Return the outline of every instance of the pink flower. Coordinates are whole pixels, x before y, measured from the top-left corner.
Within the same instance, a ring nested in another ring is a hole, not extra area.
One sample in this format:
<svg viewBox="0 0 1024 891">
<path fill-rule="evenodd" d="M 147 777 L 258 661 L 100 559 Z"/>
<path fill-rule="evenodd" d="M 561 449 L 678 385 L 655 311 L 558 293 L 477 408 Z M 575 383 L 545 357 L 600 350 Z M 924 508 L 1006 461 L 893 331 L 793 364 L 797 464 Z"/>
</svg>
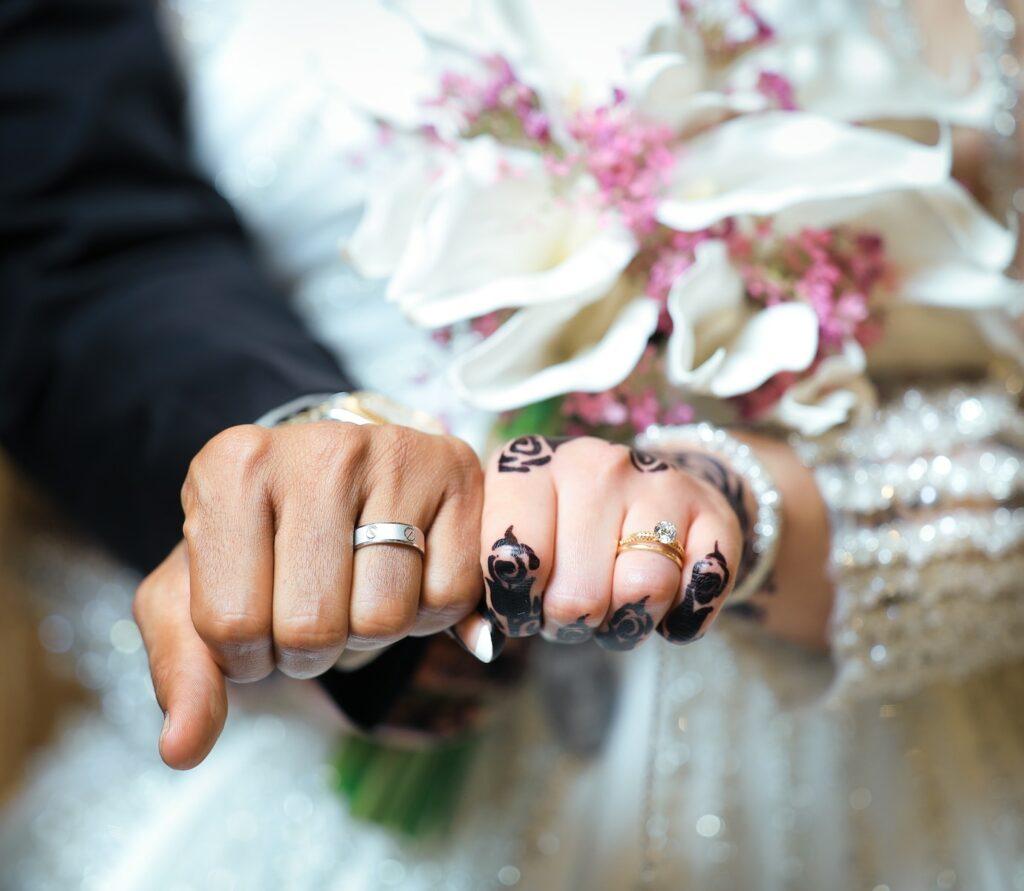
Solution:
<svg viewBox="0 0 1024 891">
<path fill-rule="evenodd" d="M 702 4 L 694 0 L 677 0 L 677 7 L 682 18 L 698 32 L 707 52 L 721 63 L 725 63 L 751 49 L 772 41 L 775 37 L 775 30 L 755 9 L 750 0 L 737 0 L 733 3 Z"/>
<path fill-rule="evenodd" d="M 757 85 L 757 90 L 763 95 L 777 108 L 788 111 L 797 110 L 797 106 L 793 86 L 787 78 L 776 72 L 764 70 L 759 74 Z"/>
<path fill-rule="evenodd" d="M 629 228 L 639 236 L 651 235 L 657 225 L 655 213 L 659 197 L 669 178 L 675 159 L 671 146 L 674 136 L 670 128 L 660 124 L 642 120 L 620 101 L 612 104 L 578 112 L 570 122 L 570 134 L 583 146 L 575 161 L 586 169 L 598 184 L 603 204 L 618 211 Z"/>
<path fill-rule="evenodd" d="M 754 245 L 739 264 L 748 296 L 768 306 L 789 300 L 802 300 L 813 308 L 819 319 L 820 356 L 840 350 L 844 341 L 852 337 L 865 346 L 878 337 L 878 326 L 871 309 L 873 291 L 890 277 L 883 241 L 877 234 L 839 229 L 806 228 L 792 235 L 780 239 L 772 237 L 770 230 L 762 228 L 760 242 Z"/>
<path fill-rule="evenodd" d="M 440 94 L 426 101 L 426 105 L 454 110 L 461 120 L 462 128 L 467 132 L 478 129 L 515 136 L 509 130 L 515 128 L 521 137 L 545 145 L 550 139 L 550 123 L 547 116 L 540 110 L 540 101 L 535 91 L 520 80 L 508 60 L 498 54 L 482 58 L 483 74 L 473 75 L 448 70 L 442 73 L 440 80 Z"/>
</svg>

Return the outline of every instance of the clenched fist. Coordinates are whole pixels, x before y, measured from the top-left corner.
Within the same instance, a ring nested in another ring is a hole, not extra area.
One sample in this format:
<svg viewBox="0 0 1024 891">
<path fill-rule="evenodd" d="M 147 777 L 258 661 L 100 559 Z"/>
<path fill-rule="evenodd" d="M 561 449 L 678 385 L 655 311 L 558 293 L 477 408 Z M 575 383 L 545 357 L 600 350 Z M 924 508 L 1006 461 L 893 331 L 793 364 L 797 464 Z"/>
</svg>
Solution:
<svg viewBox="0 0 1024 891">
<path fill-rule="evenodd" d="M 681 644 L 702 637 L 734 586 L 744 544 L 743 519 L 750 507 L 733 472 L 711 454 L 696 451 L 661 457 L 589 437 L 567 439 L 525 435 L 504 445 L 488 463 L 482 526 L 482 562 L 490 619 L 506 634 L 518 638 L 539 633 L 569 644 L 593 637 L 604 647 L 619 650 L 633 649 L 657 629 L 670 641 Z M 653 534 L 657 525 L 678 537 L 678 562 L 665 554 Z M 643 533 L 638 547 L 619 550 L 619 541 L 634 533 Z"/>
<path fill-rule="evenodd" d="M 212 439 L 193 460 L 182 493 L 185 541 L 139 586 L 134 612 L 145 641 L 158 700 L 167 715 L 160 750 L 169 765 L 185 768 L 203 760 L 219 734 L 227 710 L 223 677 L 242 682 L 260 680 L 276 667 L 292 677 L 309 678 L 330 669 L 344 650 L 380 648 L 409 634 L 426 635 L 451 626 L 473 609 L 482 595 L 478 548 L 482 497 L 482 473 L 477 455 L 463 441 L 394 425 L 372 426 L 327 421 L 268 429 L 256 426 L 233 427 Z M 357 526 L 389 520 L 418 526 L 426 535 L 426 557 L 410 546 L 378 544 L 353 551 L 353 532 Z"/>
</svg>

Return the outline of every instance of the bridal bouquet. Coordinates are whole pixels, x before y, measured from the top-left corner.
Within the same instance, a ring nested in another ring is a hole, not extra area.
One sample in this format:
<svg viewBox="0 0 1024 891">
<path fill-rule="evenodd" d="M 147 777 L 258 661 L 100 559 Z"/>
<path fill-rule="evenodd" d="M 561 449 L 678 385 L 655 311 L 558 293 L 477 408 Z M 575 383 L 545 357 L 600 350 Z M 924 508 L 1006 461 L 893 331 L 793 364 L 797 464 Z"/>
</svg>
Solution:
<svg viewBox="0 0 1024 891">
<path fill-rule="evenodd" d="M 469 0 L 460 7 L 410 0 L 398 3 L 423 38 L 422 94 L 412 115 L 393 120 L 377 114 L 385 176 L 370 187 L 364 215 L 345 252 L 363 275 L 388 279 L 386 297 L 452 349 L 451 384 L 467 403 L 512 416 L 504 433 L 590 432 L 622 440 L 654 423 L 686 422 L 696 415 L 721 422 L 770 423 L 816 436 L 873 404 L 866 366 L 895 306 L 963 310 L 966 323 L 1021 309 L 1022 287 L 1002 274 L 1013 258 L 1016 234 L 991 219 L 952 177 L 950 125 L 985 126 L 994 107 L 991 85 L 955 89 L 875 35 L 854 12 L 836 21 L 802 3 L 777 19 L 794 30 L 782 31 L 746 0 L 607 3 Z M 380 819 L 396 822 L 395 812 L 417 813 L 437 791 L 429 758 L 420 770 L 405 759 L 406 793 Z M 343 758 L 354 801 L 389 758 Z M 443 773 L 450 801 L 458 763 Z"/>
<path fill-rule="evenodd" d="M 1020 309 L 1021 286 L 1002 275 L 1015 250 L 1015 234 L 992 220 L 951 176 L 950 124 L 986 124 L 993 100 L 988 84 L 958 91 L 848 18 L 832 24 L 805 9 L 779 19 L 799 27 L 792 35 L 780 31 L 745 0 L 575 4 L 477 2 L 449 15 L 434 4 L 400 3 L 423 36 L 428 79 L 415 123 L 381 121 L 381 138 L 393 161 L 386 178 L 371 192 L 362 222 L 345 250 L 364 275 L 388 278 L 387 297 L 453 347 L 452 384 L 468 403 L 502 413 L 531 406 L 562 429 L 624 436 L 655 422 L 684 422 L 695 414 L 721 421 L 770 422 L 815 436 L 872 403 L 866 355 L 885 333 L 886 311 L 896 305 L 962 309 L 975 315 Z M 918 141 L 892 122 L 931 120 L 931 139 Z"/>
</svg>

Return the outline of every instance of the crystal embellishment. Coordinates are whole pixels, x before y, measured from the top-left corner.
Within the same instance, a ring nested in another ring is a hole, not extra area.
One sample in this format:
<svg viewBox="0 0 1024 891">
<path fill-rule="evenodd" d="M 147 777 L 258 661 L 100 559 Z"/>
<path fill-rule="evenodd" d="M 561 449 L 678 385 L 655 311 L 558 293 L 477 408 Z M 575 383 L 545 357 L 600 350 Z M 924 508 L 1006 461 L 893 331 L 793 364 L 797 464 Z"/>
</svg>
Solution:
<svg viewBox="0 0 1024 891">
<path fill-rule="evenodd" d="M 667 521 L 662 521 L 657 523 L 654 529 L 654 533 L 660 543 L 668 545 L 677 541 L 677 528 L 674 523 Z"/>
</svg>

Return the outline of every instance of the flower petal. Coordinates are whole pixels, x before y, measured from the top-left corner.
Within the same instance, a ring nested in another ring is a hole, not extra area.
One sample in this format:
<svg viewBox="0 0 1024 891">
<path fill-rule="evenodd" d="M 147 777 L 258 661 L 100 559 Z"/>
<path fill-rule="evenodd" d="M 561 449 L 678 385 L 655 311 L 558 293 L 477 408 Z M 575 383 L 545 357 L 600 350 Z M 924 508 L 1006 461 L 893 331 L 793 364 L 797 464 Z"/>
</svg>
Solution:
<svg viewBox="0 0 1024 891">
<path fill-rule="evenodd" d="M 736 118 L 691 141 L 678 161 L 671 196 L 661 203 L 657 216 L 667 226 L 686 231 L 700 230 L 728 216 L 740 214 L 767 215 L 806 201 L 853 197 L 904 188 L 924 187 L 944 181 L 949 173 L 951 160 L 948 132 L 936 146 L 929 147 L 890 133 L 849 125 L 812 115 L 792 112 L 769 112 Z"/>
<path fill-rule="evenodd" d="M 803 371 L 811 365 L 817 352 L 818 344 L 818 318 L 811 307 L 803 303 L 793 302 L 779 304 L 764 309 L 752 316 L 728 348 L 724 359 L 710 384 L 710 390 L 713 395 L 724 398 L 750 392 L 778 373 L 785 371 Z"/>
<path fill-rule="evenodd" d="M 342 251 L 357 273 L 369 278 L 384 278 L 395 272 L 440 167 L 440 159 L 422 147 L 411 151 L 371 189 L 360 222 Z"/>
<path fill-rule="evenodd" d="M 995 110 L 996 98 L 993 79 L 983 79 L 975 89 L 963 90 L 938 78 L 919 58 L 900 53 L 864 29 L 846 26 L 839 29 L 781 39 L 743 55 L 726 76 L 726 84 L 733 91 L 755 91 L 758 78 L 766 70 L 779 73 L 793 85 L 799 107 L 807 111 L 842 120 L 927 119 L 968 126 L 988 126 Z"/>
<path fill-rule="evenodd" d="M 711 355 L 695 368 L 697 357 L 697 329 L 706 320 L 717 320 L 731 329 L 743 307 L 743 282 L 730 262 L 725 244 L 720 241 L 708 241 L 697 246 L 694 264 L 674 282 L 668 297 L 668 309 L 673 325 L 666 352 L 666 373 L 671 383 L 698 392 L 708 392 L 712 380 L 725 358 L 724 347 L 713 348 Z M 703 337 L 705 341 L 723 341 L 727 338 Z"/>
<path fill-rule="evenodd" d="M 579 303 L 560 303 L 540 305 L 521 310 L 494 334 L 456 360 L 451 369 L 451 378 L 457 391 L 470 404 L 483 409 L 498 411 L 508 410 L 569 392 L 600 392 L 620 384 L 635 367 L 657 325 L 659 311 L 656 302 L 647 298 L 636 298 L 623 306 L 611 295 L 588 308 L 594 312 L 593 327 L 579 317 L 585 307 Z M 565 342 L 578 336 L 580 327 L 593 328 L 588 339 L 574 347 Z"/>
<path fill-rule="evenodd" d="M 899 275 L 892 296 L 914 303 L 968 309 L 1003 307 L 1010 308 L 1024 306 L 1024 285 L 1002 274 L 1016 253 L 1017 233 L 995 222 L 957 182 L 949 180 L 926 190 L 897 192 L 842 201 L 815 202 L 785 210 L 775 218 L 778 231 L 794 231 L 805 226 L 832 226 L 842 223 L 879 234 L 884 239 L 887 256 Z"/>
<path fill-rule="evenodd" d="M 486 136 L 468 142 L 463 158 L 449 169 L 432 190 L 388 288 L 388 298 L 397 301 L 415 322 L 433 328 L 502 308 L 565 300 L 591 300 L 609 290 L 637 250 L 634 238 L 623 226 L 560 198 L 553 191 L 551 179 L 537 155 L 501 146 Z"/>
<path fill-rule="evenodd" d="M 875 402 L 874 391 L 865 376 L 866 360 L 862 349 L 855 341 L 849 340 L 844 345 L 843 352 L 826 358 L 820 362 L 811 375 L 795 384 L 785 392 L 768 417 L 786 428 L 795 430 L 807 436 L 817 436 L 848 419 L 855 408 L 865 411 L 873 407 Z"/>
<path fill-rule="evenodd" d="M 476 56 L 499 52 L 510 60 L 520 75 L 554 105 L 569 106 L 603 104 L 611 100 L 613 88 L 626 83 L 625 60 L 638 51 L 653 28 L 669 17 L 670 7 L 664 0 L 634 0 L 630 4 L 594 3 L 590 0 L 476 0 L 439 4 L 430 0 L 397 0 L 397 4 L 428 37 Z"/>
<path fill-rule="evenodd" d="M 743 282 L 730 262 L 725 244 L 714 239 L 698 245 L 693 266 L 677 279 L 670 292 L 668 306 L 673 326 L 666 353 L 666 373 L 671 382 L 694 393 L 702 393 L 724 398 L 750 392 L 780 371 L 802 371 L 812 363 L 818 348 L 818 320 L 812 309 L 803 303 L 780 304 L 751 314 L 745 307 Z M 708 358 L 695 368 L 696 357 L 709 354 Z"/>
</svg>

